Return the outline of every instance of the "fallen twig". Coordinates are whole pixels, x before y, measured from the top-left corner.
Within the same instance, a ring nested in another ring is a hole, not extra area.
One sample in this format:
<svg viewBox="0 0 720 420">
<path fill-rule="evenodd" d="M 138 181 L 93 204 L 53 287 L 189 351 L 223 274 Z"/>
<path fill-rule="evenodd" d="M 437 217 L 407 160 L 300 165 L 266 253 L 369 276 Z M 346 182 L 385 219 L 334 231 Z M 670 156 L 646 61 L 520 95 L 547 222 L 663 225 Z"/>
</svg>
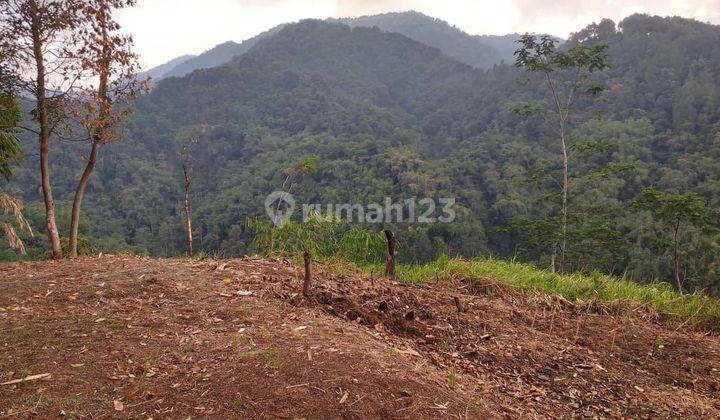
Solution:
<svg viewBox="0 0 720 420">
<path fill-rule="evenodd" d="M 50 373 L 45 373 L 41 374 L 32 375 L 19 379 L 17 379 L 1 383 L 0 384 L 1 385 L 11 385 L 26 382 L 43 379 L 49 378 L 51 375 Z"/>
</svg>

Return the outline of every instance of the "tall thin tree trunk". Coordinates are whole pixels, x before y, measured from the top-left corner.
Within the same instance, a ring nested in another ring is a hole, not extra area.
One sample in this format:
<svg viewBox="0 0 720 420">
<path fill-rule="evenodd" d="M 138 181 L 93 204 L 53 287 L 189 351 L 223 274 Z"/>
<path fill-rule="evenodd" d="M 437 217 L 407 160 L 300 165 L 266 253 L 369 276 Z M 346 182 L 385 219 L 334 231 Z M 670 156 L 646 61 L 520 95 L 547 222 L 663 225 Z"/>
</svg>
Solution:
<svg viewBox="0 0 720 420">
<path fill-rule="evenodd" d="M 191 183 L 191 178 L 188 170 L 186 166 L 187 165 L 183 165 L 183 170 L 185 179 L 184 188 L 184 202 L 183 207 L 185 222 L 185 226 L 187 238 L 187 254 L 190 259 L 193 255 L 193 244 L 192 223 L 190 213 L 190 207 L 189 190 Z"/>
<path fill-rule="evenodd" d="M 192 169 L 190 161 L 191 146 L 197 142 L 192 136 L 183 148 L 180 154 L 180 160 L 184 178 L 184 194 L 183 209 L 186 234 L 187 254 L 190 259 L 193 255 L 193 245 L 192 222 L 190 214 L 190 200 L 189 191 L 192 181 Z"/>
<path fill-rule="evenodd" d="M 673 262 L 675 279 L 678 289 L 679 293 L 682 294 L 683 292 L 682 282 L 680 276 L 680 269 L 678 251 L 678 239 L 679 225 L 680 223 L 678 219 L 674 227 L 673 238 Z"/>
<path fill-rule="evenodd" d="M 33 16 L 32 20 L 33 48 L 37 71 L 36 104 L 37 119 L 40 126 L 39 138 L 40 148 L 40 159 L 41 183 L 46 213 L 45 223 L 51 244 L 53 260 L 58 260 L 62 258 L 62 250 L 56 222 L 54 201 L 52 191 L 49 161 L 50 141 L 50 132 L 45 83 L 46 73 L 43 55 L 43 42 L 41 38 L 41 23 L 38 14 L 37 3 L 31 3 Z"/>
<path fill-rule="evenodd" d="M 110 66 L 110 60 L 108 48 L 108 36 L 106 21 L 105 9 L 101 7 L 100 12 L 99 21 L 102 28 L 102 59 L 99 74 L 98 94 L 97 98 L 99 109 L 98 121 L 96 127 L 91 135 L 91 152 L 87 163 L 77 187 L 73 201 L 70 230 L 69 245 L 69 250 L 71 257 L 78 257 L 77 247 L 80 212 L 85 191 L 91 175 L 96 165 L 99 149 L 105 139 L 106 131 L 106 121 L 109 117 L 112 110 L 108 96 L 108 78 L 111 71 Z"/>
<path fill-rule="evenodd" d="M 93 139 L 90 156 L 89 157 L 85 168 L 76 189 L 73 201 L 70 230 L 69 245 L 70 256 L 74 258 L 78 256 L 78 252 L 77 248 L 78 242 L 78 231 L 80 215 L 80 211 L 85 190 L 90 178 L 96 164 L 100 146 L 100 144 Z"/>
<path fill-rule="evenodd" d="M 564 274 L 565 264 L 565 258 L 567 238 L 568 203 L 569 173 L 569 164 L 565 138 L 564 121 L 561 119 L 560 131 L 563 159 L 563 186 L 562 190 L 561 231 L 560 256 L 559 267 L 560 274 Z"/>
<path fill-rule="evenodd" d="M 558 266 L 560 275 L 564 273 L 565 265 L 565 258 L 567 239 L 568 202 L 569 176 L 569 162 L 565 134 L 565 128 L 569 115 L 569 109 L 570 103 L 573 93 L 570 94 L 567 107 L 564 109 L 558 96 L 558 92 L 549 71 L 545 71 L 545 76 L 553 98 L 558 116 L 558 127 L 561 143 L 563 159 L 563 175 L 562 194 L 560 251 Z"/>
</svg>

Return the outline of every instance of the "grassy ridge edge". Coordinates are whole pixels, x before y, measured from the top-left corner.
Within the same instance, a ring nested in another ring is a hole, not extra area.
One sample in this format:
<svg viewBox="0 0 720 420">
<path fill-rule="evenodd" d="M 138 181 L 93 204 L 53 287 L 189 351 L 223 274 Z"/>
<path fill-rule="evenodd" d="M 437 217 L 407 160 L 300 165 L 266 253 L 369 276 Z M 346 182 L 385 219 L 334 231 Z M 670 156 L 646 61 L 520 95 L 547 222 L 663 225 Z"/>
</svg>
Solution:
<svg viewBox="0 0 720 420">
<path fill-rule="evenodd" d="M 432 282 L 466 281 L 472 285 L 495 284 L 505 289 L 512 289 L 531 298 L 558 297 L 576 307 L 582 307 L 592 311 L 616 314 L 641 314 L 669 325 L 686 326 L 698 329 L 720 331 L 720 301 L 699 292 L 691 294 L 679 294 L 669 283 L 657 282 L 642 284 L 621 278 L 595 273 L 588 275 L 577 273 L 561 275 L 526 264 L 488 258 L 461 259 L 442 257 L 435 261 L 425 264 L 398 264 L 397 269 L 397 280 L 417 284 Z M 364 265 L 360 266 L 337 259 L 328 259 L 328 266 L 338 272 L 349 271 L 348 264 L 353 266 L 352 271 L 360 270 L 369 276 L 371 272 L 382 273 L 385 268 L 381 265 Z"/>
</svg>

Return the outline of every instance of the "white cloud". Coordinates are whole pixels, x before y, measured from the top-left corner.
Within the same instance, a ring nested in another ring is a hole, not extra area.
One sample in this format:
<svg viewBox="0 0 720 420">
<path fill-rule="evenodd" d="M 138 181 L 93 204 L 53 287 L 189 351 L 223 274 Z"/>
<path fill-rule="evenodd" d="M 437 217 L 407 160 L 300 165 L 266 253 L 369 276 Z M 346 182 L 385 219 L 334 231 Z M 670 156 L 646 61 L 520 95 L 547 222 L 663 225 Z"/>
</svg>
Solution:
<svg viewBox="0 0 720 420">
<path fill-rule="evenodd" d="M 471 34 L 503 34 L 513 32 L 543 32 L 565 37 L 570 33 L 605 17 L 618 21 L 633 13 L 647 13 L 665 16 L 677 15 L 720 24 L 720 0 L 588 0 L 584 1 L 566 0 L 546 1 L 530 0 L 302 0 L 139 0 L 138 7 L 120 12 L 119 19 L 125 29 L 134 35 L 137 49 L 147 67 L 157 65 L 182 54 L 199 53 L 227 40 L 241 41 L 279 24 L 309 18 L 346 17 L 397 11 L 415 10 L 445 20 Z"/>
</svg>

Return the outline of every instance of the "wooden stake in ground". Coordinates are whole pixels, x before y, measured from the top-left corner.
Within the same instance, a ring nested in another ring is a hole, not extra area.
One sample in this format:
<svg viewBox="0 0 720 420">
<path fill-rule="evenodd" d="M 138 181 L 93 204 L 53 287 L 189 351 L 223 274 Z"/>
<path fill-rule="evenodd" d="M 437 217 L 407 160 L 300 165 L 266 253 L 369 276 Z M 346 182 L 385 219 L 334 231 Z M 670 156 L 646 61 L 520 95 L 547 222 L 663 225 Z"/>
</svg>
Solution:
<svg viewBox="0 0 720 420">
<path fill-rule="evenodd" d="M 388 250 L 386 264 L 386 275 L 391 281 L 395 281 L 395 237 L 392 231 L 388 230 L 384 230 L 384 233 L 387 239 L 387 244 Z"/>
<path fill-rule="evenodd" d="M 305 270 L 303 286 L 303 293 L 305 297 L 309 297 L 311 293 L 312 270 L 311 265 L 311 255 L 309 250 L 305 250 L 303 253 L 304 265 Z"/>
<path fill-rule="evenodd" d="M 454 296 L 453 299 L 458 313 L 462 313 L 466 311 L 465 310 L 459 297 L 460 296 Z"/>
</svg>

